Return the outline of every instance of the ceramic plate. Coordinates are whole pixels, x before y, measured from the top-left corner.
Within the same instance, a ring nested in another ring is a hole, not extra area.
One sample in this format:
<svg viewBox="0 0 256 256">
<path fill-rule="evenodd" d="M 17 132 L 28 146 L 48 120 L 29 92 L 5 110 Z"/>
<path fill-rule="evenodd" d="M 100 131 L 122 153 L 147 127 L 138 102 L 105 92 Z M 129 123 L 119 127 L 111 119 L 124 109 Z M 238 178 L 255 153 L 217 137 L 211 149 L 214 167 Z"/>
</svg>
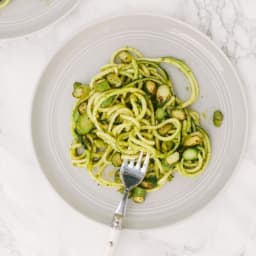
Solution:
<svg viewBox="0 0 256 256">
<path fill-rule="evenodd" d="M 200 85 L 200 96 L 198 101 L 193 107 L 203 115 L 202 126 L 209 131 L 212 142 L 212 158 L 208 167 L 201 176 L 194 178 L 183 177 L 178 175 L 160 191 L 149 194 L 144 204 L 135 204 L 130 201 L 125 226 L 129 228 L 150 228 L 170 224 L 187 216 L 199 209 L 212 199 L 221 189 L 233 173 L 238 162 L 247 140 L 248 118 L 246 100 L 243 87 L 233 67 L 221 51 L 205 36 L 191 27 L 181 22 L 171 18 L 147 15 L 127 15 L 113 18 L 86 28 L 65 45 L 51 61 L 42 76 L 34 98 L 32 114 L 32 134 L 36 153 L 42 169 L 57 192 L 71 205 L 82 213 L 98 222 L 109 224 L 114 210 L 121 197 L 119 193 L 109 188 L 97 186 L 91 179 L 86 170 L 72 167 L 69 155 L 69 148 L 72 140 L 70 132 L 70 115 L 74 100 L 71 95 L 73 81 L 80 81 L 88 82 L 92 76 L 98 72 L 100 67 L 109 61 L 110 56 L 114 50 L 126 45 L 137 47 L 147 56 L 153 57 L 171 55 L 186 61 L 195 73 Z M 181 98 L 187 97 L 189 92 L 185 89 L 186 83 L 177 71 L 171 70 L 176 91 Z M 222 109 L 225 119 L 221 128 L 215 128 L 212 123 L 212 112 L 217 109 Z"/>
<path fill-rule="evenodd" d="M 79 3 L 79 0 L 11 0 L 9 4 L 4 8 L 0 10 L 0 38 L 5 38 L 16 37 L 36 31 L 54 22 L 68 13 Z"/>
</svg>

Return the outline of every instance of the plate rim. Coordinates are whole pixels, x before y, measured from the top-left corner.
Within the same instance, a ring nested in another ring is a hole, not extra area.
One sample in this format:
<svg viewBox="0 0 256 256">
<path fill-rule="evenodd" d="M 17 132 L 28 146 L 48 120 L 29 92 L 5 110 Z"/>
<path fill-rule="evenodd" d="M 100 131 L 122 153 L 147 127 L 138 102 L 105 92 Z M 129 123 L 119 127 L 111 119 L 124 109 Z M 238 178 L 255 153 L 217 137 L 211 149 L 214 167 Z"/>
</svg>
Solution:
<svg viewBox="0 0 256 256">
<path fill-rule="evenodd" d="M 235 167 L 229 177 L 218 191 L 214 193 L 212 197 L 205 202 L 203 202 L 199 208 L 191 210 L 191 212 L 182 215 L 182 217 L 164 225 L 152 225 L 149 227 L 125 227 L 129 230 L 156 230 L 174 225 L 198 213 L 217 198 L 225 189 L 237 172 L 241 164 L 243 158 L 249 145 L 249 138 L 252 132 L 249 116 L 251 115 L 252 109 L 252 102 L 251 97 L 249 97 L 248 89 L 245 82 L 241 78 L 238 72 L 232 62 L 215 42 L 197 28 L 181 20 L 168 15 L 152 13 L 153 12 L 127 12 L 112 16 L 108 15 L 100 18 L 94 19 L 94 21 L 88 23 L 81 27 L 76 33 L 72 34 L 68 37 L 54 54 L 53 54 L 44 68 L 39 78 L 32 94 L 30 105 L 30 139 L 37 162 L 37 163 L 45 177 L 57 195 L 67 205 L 80 214 L 88 220 L 103 227 L 107 227 L 106 223 L 99 222 L 83 213 L 74 205 L 69 203 L 61 194 L 44 170 L 37 151 L 33 134 L 33 107 L 35 103 L 35 97 L 42 79 L 46 73 L 47 70 L 54 60 L 68 43 L 84 31 L 94 26 L 100 25 L 106 22 L 124 17 L 147 16 L 163 19 L 167 19 L 173 22 L 179 23 L 180 25 L 184 26 L 204 39 L 222 56 L 235 76 L 238 85 L 242 93 L 246 117 L 245 118 L 245 129 L 243 142 L 240 154 Z"/>
<path fill-rule="evenodd" d="M 61 15 L 55 19 L 52 20 L 46 24 L 41 26 L 38 26 L 38 28 L 31 29 L 26 29 L 24 33 L 20 32 L 11 33 L 11 35 L 1 35 L 1 32 L 0 35 L 0 40 L 9 40 L 21 38 L 25 36 L 31 35 L 37 32 L 39 32 L 51 27 L 52 26 L 53 26 L 59 22 L 63 19 L 64 19 L 72 13 L 80 4 L 80 1 L 82 0 L 73 0 L 73 4 L 71 8 Z"/>
</svg>

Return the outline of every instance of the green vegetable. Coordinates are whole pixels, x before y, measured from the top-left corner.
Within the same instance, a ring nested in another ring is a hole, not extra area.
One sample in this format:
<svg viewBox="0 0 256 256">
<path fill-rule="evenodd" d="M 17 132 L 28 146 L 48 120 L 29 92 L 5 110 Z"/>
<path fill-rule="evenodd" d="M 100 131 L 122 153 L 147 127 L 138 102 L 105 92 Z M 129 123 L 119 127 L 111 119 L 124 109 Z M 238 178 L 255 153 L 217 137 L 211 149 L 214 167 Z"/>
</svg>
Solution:
<svg viewBox="0 0 256 256">
<path fill-rule="evenodd" d="M 105 100 L 102 102 L 101 107 L 105 108 L 103 107 L 109 107 L 113 102 L 115 98 L 114 96 L 111 96 L 109 97 Z"/>
<path fill-rule="evenodd" d="M 81 115 L 85 113 L 86 113 L 87 108 L 87 104 L 84 102 L 82 102 L 78 107 L 78 111 Z"/>
<path fill-rule="evenodd" d="M 77 122 L 78 118 L 79 120 L 80 115 L 77 109 L 73 112 L 73 121 L 76 122 Z"/>
<path fill-rule="evenodd" d="M 156 98 L 157 100 L 160 104 L 164 102 L 169 98 L 171 94 L 170 92 L 170 88 L 166 85 L 162 85 L 157 89 Z"/>
<path fill-rule="evenodd" d="M 166 162 L 170 165 L 171 165 L 179 161 L 180 155 L 179 157 L 179 152 L 174 152 L 176 153 L 173 153 L 166 158 Z"/>
<path fill-rule="evenodd" d="M 216 110 L 215 112 L 214 110 L 213 118 L 213 122 L 216 127 L 220 127 L 221 126 L 224 119 L 224 116 L 220 110 Z"/>
<path fill-rule="evenodd" d="M 169 152 L 173 146 L 173 142 L 171 141 L 164 141 L 163 143 L 162 141 L 161 148 L 162 152 Z"/>
<path fill-rule="evenodd" d="M 114 153 L 111 160 L 113 165 L 113 166 L 118 167 L 120 167 L 122 165 L 122 161 L 121 154 L 117 152 L 115 153 Z"/>
<path fill-rule="evenodd" d="M 157 94 L 156 93 L 156 83 L 152 81 L 146 81 L 145 87 L 146 87 L 147 92 L 148 92 L 153 95 Z"/>
<path fill-rule="evenodd" d="M 106 91 L 106 90 L 110 89 L 110 86 L 107 80 L 104 79 L 99 81 L 95 84 L 95 91 L 100 92 Z"/>
<path fill-rule="evenodd" d="M 114 181 L 117 183 L 122 183 L 120 176 L 120 170 L 117 170 L 115 173 L 114 177 Z M 121 193 L 125 192 L 124 191 L 124 187 L 121 187 L 120 190 Z"/>
<path fill-rule="evenodd" d="M 187 147 L 193 147 L 193 146 L 201 144 L 203 142 L 203 138 L 201 134 L 199 132 L 197 133 L 191 134 L 186 136 L 184 139 L 183 145 Z"/>
<path fill-rule="evenodd" d="M 161 163 L 162 167 L 162 168 L 164 172 L 168 172 L 170 169 L 171 167 L 167 162 L 165 158 L 164 161 L 163 159 Z"/>
<path fill-rule="evenodd" d="M 130 63 L 132 60 L 132 55 L 127 51 L 124 51 L 120 52 L 118 56 L 123 63 Z"/>
<path fill-rule="evenodd" d="M 184 111 L 185 110 L 178 109 L 174 109 L 176 110 L 172 110 L 171 113 L 172 117 L 177 118 L 175 119 L 181 120 L 181 121 L 186 119 L 186 115 Z"/>
<path fill-rule="evenodd" d="M 167 133 L 171 130 L 172 126 L 171 124 L 167 124 L 163 126 L 158 130 L 158 131 L 160 135 L 165 136 L 163 135 L 167 135 Z"/>
<path fill-rule="evenodd" d="M 157 186 L 157 178 L 155 176 L 151 176 L 151 177 L 146 178 L 142 181 L 141 186 L 146 189 L 152 189 L 152 188 Z"/>
<path fill-rule="evenodd" d="M 108 74 L 107 77 L 107 81 L 112 85 L 116 87 L 120 87 L 122 85 L 122 81 L 116 74 L 112 73 L 110 74 Z"/>
<path fill-rule="evenodd" d="M 92 122 L 88 117 L 87 114 L 82 114 L 84 115 L 80 115 L 76 123 L 76 130 L 80 135 L 84 135 L 90 132 L 90 131 L 94 126 Z"/>
<path fill-rule="evenodd" d="M 89 96 L 90 90 L 89 86 L 81 83 L 79 82 L 75 82 L 73 85 L 73 91 L 72 93 L 73 97 L 80 99 L 78 98 L 80 98 Z"/>
<path fill-rule="evenodd" d="M 159 121 L 161 121 L 165 119 L 166 113 L 164 109 L 160 108 L 158 108 L 155 113 L 156 119 Z"/>
<path fill-rule="evenodd" d="M 170 174 L 167 179 L 169 182 L 173 179 L 174 176 L 171 174 Z"/>
<path fill-rule="evenodd" d="M 132 198 L 135 203 L 143 203 L 145 199 L 146 193 L 146 192 L 143 188 L 137 187 L 135 189 L 134 187 L 132 194 Z"/>
<path fill-rule="evenodd" d="M 187 149 L 183 152 L 182 157 L 184 160 L 191 161 L 198 159 L 198 150 L 195 148 L 189 148 Z"/>
</svg>

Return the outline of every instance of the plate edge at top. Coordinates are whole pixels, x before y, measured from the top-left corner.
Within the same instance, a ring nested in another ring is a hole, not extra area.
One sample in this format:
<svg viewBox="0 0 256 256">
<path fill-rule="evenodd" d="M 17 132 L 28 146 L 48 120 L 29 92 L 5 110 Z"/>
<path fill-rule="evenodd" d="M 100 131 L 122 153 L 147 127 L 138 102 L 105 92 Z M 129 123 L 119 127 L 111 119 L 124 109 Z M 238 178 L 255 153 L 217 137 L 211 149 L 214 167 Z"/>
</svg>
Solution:
<svg viewBox="0 0 256 256">
<path fill-rule="evenodd" d="M 12 33 L 9 35 L 1 35 L 1 32 L 0 35 L 0 40 L 13 40 L 27 36 L 32 35 L 35 33 L 43 31 L 52 26 L 53 26 L 59 22 L 63 19 L 64 19 L 72 13 L 79 5 L 81 0 L 74 0 L 74 2 L 71 8 L 67 11 L 55 19 L 52 20 L 45 25 L 40 26 L 39 25 L 37 29 L 25 29 L 27 30 L 23 33 L 19 31 L 17 34 L 17 32 Z"/>
</svg>

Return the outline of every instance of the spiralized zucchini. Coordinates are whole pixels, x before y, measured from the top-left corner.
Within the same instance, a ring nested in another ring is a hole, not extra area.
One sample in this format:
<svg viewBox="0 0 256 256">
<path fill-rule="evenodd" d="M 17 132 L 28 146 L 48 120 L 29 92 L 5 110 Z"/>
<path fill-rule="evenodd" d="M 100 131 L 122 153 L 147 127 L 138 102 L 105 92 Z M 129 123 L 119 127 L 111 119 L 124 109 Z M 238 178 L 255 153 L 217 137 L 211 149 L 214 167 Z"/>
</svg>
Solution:
<svg viewBox="0 0 256 256">
<path fill-rule="evenodd" d="M 101 68 L 100 72 L 93 77 L 88 85 L 75 82 L 73 95 L 77 100 L 72 115 L 72 129 L 73 141 L 70 151 L 73 166 L 85 167 L 98 184 L 117 188 L 122 190 L 122 185 L 119 175 L 119 170 L 124 158 L 137 159 L 141 151 L 149 153 L 151 158 L 147 173 L 140 187 L 146 191 L 155 191 L 161 188 L 166 182 L 171 180 L 175 172 L 185 176 L 195 176 L 203 172 L 209 161 L 211 150 L 210 140 L 206 132 L 200 125 L 199 114 L 189 107 L 198 99 L 199 89 L 197 81 L 189 66 L 183 61 L 173 57 L 147 58 L 136 48 L 125 47 L 114 52 L 109 63 Z M 183 101 L 175 95 L 173 84 L 167 72 L 161 65 L 162 63 L 169 64 L 182 72 L 188 81 L 191 93 L 189 98 Z"/>
</svg>

